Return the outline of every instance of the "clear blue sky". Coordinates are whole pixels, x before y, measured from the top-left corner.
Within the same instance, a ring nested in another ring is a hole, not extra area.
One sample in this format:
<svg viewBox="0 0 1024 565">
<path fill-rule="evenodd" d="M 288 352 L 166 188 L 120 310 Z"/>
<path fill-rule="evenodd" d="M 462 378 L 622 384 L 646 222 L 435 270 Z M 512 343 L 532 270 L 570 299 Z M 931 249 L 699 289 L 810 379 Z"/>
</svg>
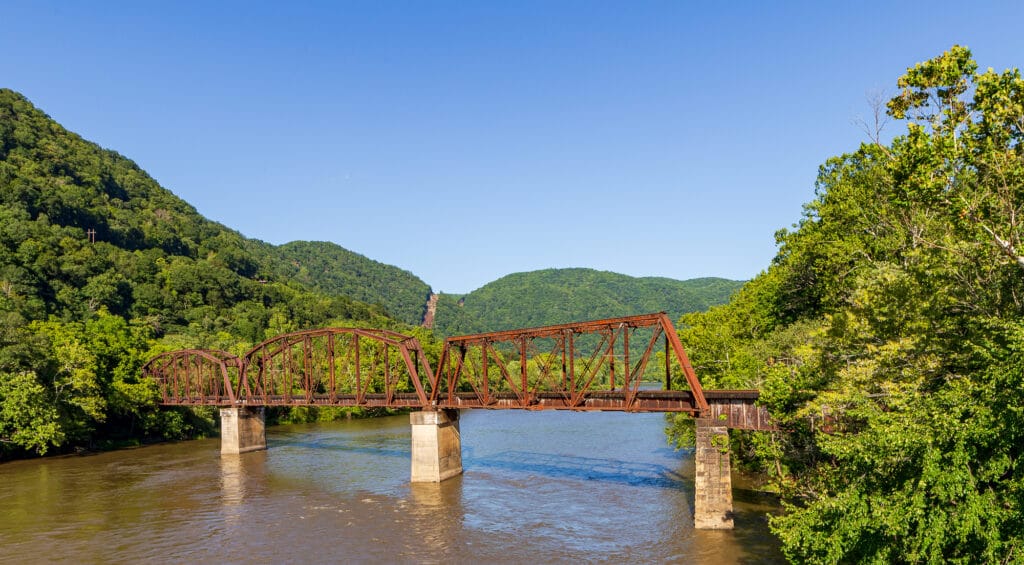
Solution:
<svg viewBox="0 0 1024 565">
<path fill-rule="evenodd" d="M 830 156 L 851 150 L 867 137 L 854 122 L 870 114 L 868 93 L 893 90 L 903 70 L 958 43 L 969 45 L 982 68 L 1024 67 L 1024 3 L 908 2 L 358 2 L 6 2 L 0 8 L 0 85 L 17 90 L 70 130 L 129 157 L 207 217 L 269 243 L 322 239 L 416 273 L 436 290 L 465 293 L 508 273 L 551 267 L 588 267 L 640 276 L 751 278 L 768 265 L 775 252 L 773 232 L 796 222 L 812 193 L 818 165 Z M 903 128 L 890 123 L 890 136 Z"/>
</svg>

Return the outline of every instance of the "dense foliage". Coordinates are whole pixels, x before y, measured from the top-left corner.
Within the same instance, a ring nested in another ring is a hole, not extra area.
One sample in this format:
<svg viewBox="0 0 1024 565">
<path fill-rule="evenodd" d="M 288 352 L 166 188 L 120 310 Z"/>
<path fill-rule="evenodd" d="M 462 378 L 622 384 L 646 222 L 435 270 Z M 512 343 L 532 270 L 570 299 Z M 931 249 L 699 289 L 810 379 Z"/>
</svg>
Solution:
<svg viewBox="0 0 1024 565">
<path fill-rule="evenodd" d="M 683 281 L 657 277 L 636 278 L 620 274 L 589 269 L 574 268 L 570 269 L 549 269 L 509 275 L 490 283 L 462 297 L 461 313 L 455 298 L 443 295 L 439 302 L 436 321 L 438 332 L 444 335 L 540 326 L 575 321 L 666 311 L 675 319 L 685 313 L 705 310 L 710 306 L 723 303 L 743 283 L 719 278 L 706 278 Z"/>
<path fill-rule="evenodd" d="M 279 256 L 296 269 L 290 276 L 326 294 L 346 296 L 370 304 L 378 304 L 392 317 L 413 326 L 422 323 L 431 289 L 427 284 L 410 272 L 378 262 L 328 242 L 293 242 L 281 246 L 276 249 Z"/>
<path fill-rule="evenodd" d="M 463 335 L 484 331 L 480 329 L 483 325 L 472 319 L 470 314 L 462 307 L 463 296 L 450 294 L 440 293 L 437 298 L 435 317 L 435 331 L 440 335 L 446 336 Z"/>
<path fill-rule="evenodd" d="M 899 92 L 885 108 L 892 118 L 905 121 L 908 130 L 888 144 L 868 143 L 821 166 L 815 197 L 796 229 L 778 233 L 779 253 L 770 268 L 744 287 L 728 305 L 684 317 L 681 335 L 704 382 L 709 386 L 758 387 L 782 429 L 779 433 L 735 436 L 739 454 L 770 474 L 784 496 L 785 512 L 771 521 L 787 555 L 795 561 L 823 563 L 1024 562 L 1024 224 L 1024 82 L 1017 70 L 979 72 L 968 50 L 957 45 L 940 56 L 911 68 L 898 81 Z"/>
<path fill-rule="evenodd" d="M 139 368 L 152 354 L 187 347 L 221 348 L 238 353 L 259 341 L 285 331 L 331 324 L 396 325 L 382 315 L 393 304 L 380 297 L 381 306 L 369 305 L 343 294 L 349 290 L 326 275 L 349 281 L 337 271 L 351 265 L 367 274 L 350 279 L 373 284 L 389 277 L 385 268 L 354 260 L 318 277 L 303 271 L 296 261 L 318 270 L 342 253 L 331 246 L 293 244 L 282 251 L 203 218 L 196 210 L 160 186 L 133 162 L 68 132 L 16 92 L 0 88 L 0 456 L 100 445 L 113 441 L 136 441 L 144 436 L 178 437 L 201 433 L 210 415 L 191 411 L 156 410 L 153 386 L 139 380 Z M 388 296 L 394 288 L 362 289 L 368 298 Z M 416 288 L 418 302 L 426 302 L 426 286 Z"/>
</svg>

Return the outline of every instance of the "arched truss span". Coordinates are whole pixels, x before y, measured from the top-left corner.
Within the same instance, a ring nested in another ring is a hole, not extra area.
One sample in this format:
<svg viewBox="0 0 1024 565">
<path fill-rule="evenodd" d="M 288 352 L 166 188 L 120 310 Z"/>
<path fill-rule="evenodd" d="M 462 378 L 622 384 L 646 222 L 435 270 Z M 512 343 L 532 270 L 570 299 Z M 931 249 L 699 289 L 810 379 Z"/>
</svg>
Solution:
<svg viewBox="0 0 1024 565">
<path fill-rule="evenodd" d="M 244 377 L 237 395 L 252 404 L 269 405 L 315 405 L 405 407 L 423 407 L 427 405 L 427 395 L 424 385 L 433 381 L 433 373 L 417 339 L 389 330 L 350 328 L 326 328 L 282 334 L 254 346 L 244 357 Z"/>
<path fill-rule="evenodd" d="M 235 391 L 241 372 L 243 362 L 239 357 L 220 350 L 188 349 L 164 353 L 152 359 L 143 366 L 142 371 L 144 376 L 154 379 L 158 383 L 163 405 L 216 405 L 235 404 L 237 399 Z"/>
</svg>

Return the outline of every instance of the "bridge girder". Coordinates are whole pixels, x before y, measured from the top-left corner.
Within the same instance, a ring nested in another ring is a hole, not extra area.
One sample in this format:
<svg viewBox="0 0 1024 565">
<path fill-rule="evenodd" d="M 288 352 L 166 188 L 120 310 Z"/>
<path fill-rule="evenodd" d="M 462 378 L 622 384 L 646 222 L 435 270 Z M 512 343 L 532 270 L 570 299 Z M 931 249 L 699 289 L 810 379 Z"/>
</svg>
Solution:
<svg viewBox="0 0 1024 565">
<path fill-rule="evenodd" d="M 144 366 L 143 374 L 158 381 L 164 405 L 275 406 L 347 406 L 424 409 L 461 408 L 598 411 L 681 412 L 723 419 L 732 427 L 768 430 L 771 425 L 763 408 L 755 405 L 757 391 L 707 391 L 706 395 L 666 313 L 660 313 L 451 337 L 446 339 L 435 374 L 418 340 L 394 331 L 365 328 L 325 328 L 286 333 L 261 342 L 240 357 L 217 350 L 182 350 L 158 355 Z M 640 385 L 653 369 L 651 362 L 660 340 L 664 342 L 664 390 L 648 390 Z M 679 384 L 685 385 L 684 390 L 674 390 L 673 370 Z"/>
</svg>

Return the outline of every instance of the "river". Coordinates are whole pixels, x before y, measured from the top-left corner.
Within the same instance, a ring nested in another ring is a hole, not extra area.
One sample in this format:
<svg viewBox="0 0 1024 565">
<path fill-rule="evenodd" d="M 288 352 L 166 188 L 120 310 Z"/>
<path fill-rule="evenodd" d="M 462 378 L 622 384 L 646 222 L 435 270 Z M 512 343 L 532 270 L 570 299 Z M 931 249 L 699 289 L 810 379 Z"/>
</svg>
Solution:
<svg viewBox="0 0 1024 565">
<path fill-rule="evenodd" d="M 461 422 L 465 474 L 440 484 L 409 484 L 410 429 L 408 416 L 268 428 L 268 451 L 221 458 L 218 439 L 166 444 L 100 454 L 13 462 L 0 465 L 0 561 L 15 563 L 50 562 L 109 562 L 418 563 L 511 563 L 562 562 L 665 563 L 782 563 L 777 544 L 768 531 L 765 514 L 778 508 L 771 498 L 751 491 L 734 473 L 735 531 L 695 531 L 692 526 L 694 460 L 688 451 L 675 452 L 665 444 L 661 414 L 488 411 L 463 411 Z"/>
</svg>

